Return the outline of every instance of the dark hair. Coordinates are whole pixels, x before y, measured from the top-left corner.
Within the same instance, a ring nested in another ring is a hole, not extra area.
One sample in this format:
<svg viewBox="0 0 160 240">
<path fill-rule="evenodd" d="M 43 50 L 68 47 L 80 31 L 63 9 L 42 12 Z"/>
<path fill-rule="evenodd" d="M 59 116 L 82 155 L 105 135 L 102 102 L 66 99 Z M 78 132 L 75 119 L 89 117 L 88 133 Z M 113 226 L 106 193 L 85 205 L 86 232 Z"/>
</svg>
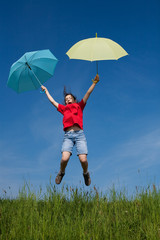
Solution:
<svg viewBox="0 0 160 240">
<path fill-rule="evenodd" d="M 66 86 L 64 86 L 63 97 L 64 95 L 64 104 L 66 104 L 66 103 L 65 99 L 67 95 L 71 95 L 74 99 L 75 102 L 77 102 L 77 97 L 70 92 L 71 91 L 67 92 L 66 90 Z"/>
</svg>

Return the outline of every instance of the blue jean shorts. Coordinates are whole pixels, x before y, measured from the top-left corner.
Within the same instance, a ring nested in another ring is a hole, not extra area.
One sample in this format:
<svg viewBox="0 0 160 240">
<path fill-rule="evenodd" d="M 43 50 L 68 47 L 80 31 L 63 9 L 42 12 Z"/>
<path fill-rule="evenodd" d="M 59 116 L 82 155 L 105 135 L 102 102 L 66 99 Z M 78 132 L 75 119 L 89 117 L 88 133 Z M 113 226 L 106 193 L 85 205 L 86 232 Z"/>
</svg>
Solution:
<svg viewBox="0 0 160 240">
<path fill-rule="evenodd" d="M 61 151 L 62 152 L 66 151 L 71 153 L 72 156 L 73 145 L 74 146 L 75 145 L 76 146 L 77 154 L 77 155 L 84 154 L 88 154 L 88 151 L 86 138 L 83 130 L 80 130 L 76 131 L 67 131 L 65 132 Z"/>
</svg>

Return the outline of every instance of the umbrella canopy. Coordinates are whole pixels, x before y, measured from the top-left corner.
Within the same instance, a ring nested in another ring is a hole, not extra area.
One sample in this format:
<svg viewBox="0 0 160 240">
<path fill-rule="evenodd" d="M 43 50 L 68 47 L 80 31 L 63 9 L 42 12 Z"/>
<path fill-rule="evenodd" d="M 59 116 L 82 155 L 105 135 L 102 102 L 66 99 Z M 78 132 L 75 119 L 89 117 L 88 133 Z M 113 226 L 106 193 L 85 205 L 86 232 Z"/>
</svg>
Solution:
<svg viewBox="0 0 160 240">
<path fill-rule="evenodd" d="M 128 55 L 128 53 L 117 43 L 109 39 L 105 38 L 100 38 L 96 36 L 95 38 L 90 38 L 82 40 L 78 42 L 70 48 L 66 54 L 68 55 L 70 59 L 77 59 L 91 61 L 110 60 L 117 60 L 122 57 Z"/>
<path fill-rule="evenodd" d="M 24 54 L 21 58 L 12 65 L 10 71 L 8 80 L 7 85 L 18 93 L 31 90 L 38 89 L 42 84 L 43 83 L 53 76 L 56 65 L 58 61 L 54 55 L 49 51 L 51 50 L 39 50 L 41 51 L 28 52 Z"/>
</svg>

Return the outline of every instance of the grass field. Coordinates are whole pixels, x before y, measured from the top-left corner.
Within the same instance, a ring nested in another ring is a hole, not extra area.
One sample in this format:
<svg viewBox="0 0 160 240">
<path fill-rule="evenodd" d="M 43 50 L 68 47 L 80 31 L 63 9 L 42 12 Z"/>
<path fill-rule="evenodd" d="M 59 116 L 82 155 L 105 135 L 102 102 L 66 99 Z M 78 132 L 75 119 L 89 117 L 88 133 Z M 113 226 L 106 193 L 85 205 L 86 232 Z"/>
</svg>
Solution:
<svg viewBox="0 0 160 240">
<path fill-rule="evenodd" d="M 50 184 L 46 189 L 46 193 L 42 194 L 41 189 L 36 193 L 30 190 L 26 184 L 15 199 L 10 199 L 6 197 L 0 198 L 0 240 L 43 240 L 59 240 L 63 239 L 70 240 L 77 240 L 81 239 L 88 240 L 99 240 L 103 239 L 124 240 L 155 240 L 160 239 L 160 192 L 154 185 L 140 191 L 137 190 L 136 194 L 128 199 L 124 191 L 117 193 L 113 187 L 107 195 L 101 195 L 95 187 L 88 192 L 87 192 L 82 188 L 79 189 L 75 188 L 74 189 L 63 186 L 61 192 L 56 189 L 56 187 Z"/>
</svg>

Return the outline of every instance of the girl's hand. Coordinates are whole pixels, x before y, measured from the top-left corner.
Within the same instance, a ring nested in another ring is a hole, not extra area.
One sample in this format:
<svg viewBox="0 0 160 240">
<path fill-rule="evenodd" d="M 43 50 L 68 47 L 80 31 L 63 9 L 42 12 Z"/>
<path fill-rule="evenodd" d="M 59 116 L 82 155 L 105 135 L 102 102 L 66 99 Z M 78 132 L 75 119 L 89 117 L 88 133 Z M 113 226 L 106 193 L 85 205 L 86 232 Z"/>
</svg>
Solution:
<svg viewBox="0 0 160 240">
<path fill-rule="evenodd" d="M 46 87 L 42 85 L 41 88 L 43 92 L 44 90 L 46 94 L 47 88 Z"/>
<path fill-rule="evenodd" d="M 99 81 L 99 75 L 97 74 L 95 78 L 94 79 L 93 81 L 92 79 L 93 83 L 97 84 Z"/>
</svg>

